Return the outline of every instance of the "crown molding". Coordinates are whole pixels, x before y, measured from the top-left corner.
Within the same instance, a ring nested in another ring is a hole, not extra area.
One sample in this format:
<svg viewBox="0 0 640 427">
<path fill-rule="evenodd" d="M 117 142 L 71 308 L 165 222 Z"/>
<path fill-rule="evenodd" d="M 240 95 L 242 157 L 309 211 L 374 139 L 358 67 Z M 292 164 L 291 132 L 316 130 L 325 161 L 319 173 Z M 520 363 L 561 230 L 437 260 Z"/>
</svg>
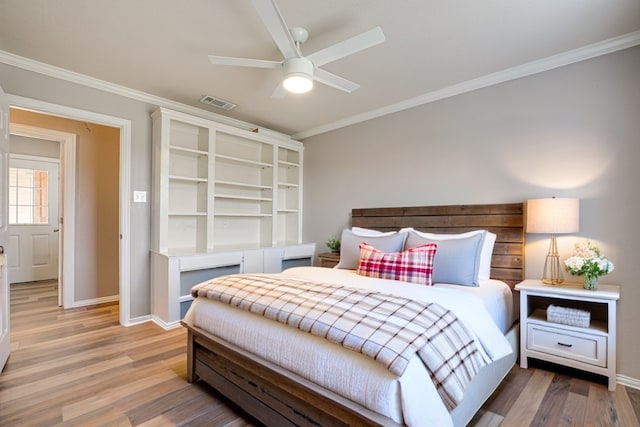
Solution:
<svg viewBox="0 0 640 427">
<path fill-rule="evenodd" d="M 377 109 L 376 109 L 291 135 L 295 139 L 300 140 L 341 128 L 415 107 L 458 95 L 550 70 L 618 51 L 640 45 L 640 30 L 616 37 L 527 63 L 466 81 Z"/>
<path fill-rule="evenodd" d="M 259 127 L 253 124 L 239 120 L 157 96 L 75 72 L 0 50 L 0 62 L 12 66 L 51 77 L 107 92 L 161 107 L 167 108 L 211 120 L 241 129 L 252 131 Z M 269 131 L 289 140 L 291 136 L 274 131 Z"/>
</svg>

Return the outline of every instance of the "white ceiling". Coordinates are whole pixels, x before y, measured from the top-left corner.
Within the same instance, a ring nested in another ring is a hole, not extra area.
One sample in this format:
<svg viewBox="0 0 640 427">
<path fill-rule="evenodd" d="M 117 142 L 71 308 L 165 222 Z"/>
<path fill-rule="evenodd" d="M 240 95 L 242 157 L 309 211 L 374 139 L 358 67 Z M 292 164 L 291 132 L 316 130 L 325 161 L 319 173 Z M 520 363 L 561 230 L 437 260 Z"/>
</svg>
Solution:
<svg viewBox="0 0 640 427">
<path fill-rule="evenodd" d="M 350 94 L 319 84 L 308 94 L 272 99 L 271 95 L 281 76 L 278 70 L 256 69 L 212 65 L 207 58 L 208 54 L 279 60 L 281 55 L 249 0 L 0 0 L 0 50 L 188 105 L 201 108 L 296 136 L 303 137 L 455 93 L 494 83 L 640 43 L 640 0 L 279 0 L 278 4 L 287 24 L 306 28 L 311 35 L 301 50 L 308 54 L 379 25 L 387 36 L 385 43 L 323 66 L 327 70 L 360 84 L 361 88 Z M 203 95 L 212 95 L 239 105 L 229 112 L 202 105 L 198 102 Z"/>
</svg>

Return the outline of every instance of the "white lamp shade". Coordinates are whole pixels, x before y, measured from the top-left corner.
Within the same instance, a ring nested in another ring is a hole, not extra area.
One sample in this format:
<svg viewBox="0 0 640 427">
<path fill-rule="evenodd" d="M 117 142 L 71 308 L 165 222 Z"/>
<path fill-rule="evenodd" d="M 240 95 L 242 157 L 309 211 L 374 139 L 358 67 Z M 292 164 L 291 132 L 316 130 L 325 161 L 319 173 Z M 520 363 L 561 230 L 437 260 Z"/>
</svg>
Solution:
<svg viewBox="0 0 640 427">
<path fill-rule="evenodd" d="M 571 198 L 548 198 L 544 199 L 532 199 L 527 201 L 527 224 L 526 229 L 528 233 L 562 234 L 567 233 L 574 233 L 579 231 L 579 199 Z"/>
</svg>

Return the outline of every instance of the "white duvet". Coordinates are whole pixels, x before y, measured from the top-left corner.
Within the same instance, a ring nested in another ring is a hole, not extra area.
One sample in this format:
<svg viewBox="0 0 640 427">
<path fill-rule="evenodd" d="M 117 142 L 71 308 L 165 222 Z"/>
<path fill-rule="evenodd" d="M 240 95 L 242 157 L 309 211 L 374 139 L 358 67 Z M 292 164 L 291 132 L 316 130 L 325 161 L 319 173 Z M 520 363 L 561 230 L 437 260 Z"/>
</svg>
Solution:
<svg viewBox="0 0 640 427">
<path fill-rule="evenodd" d="M 451 417 L 418 356 L 414 357 L 401 377 L 396 377 L 381 365 L 365 356 L 296 329 L 229 306 L 212 300 L 197 298 L 185 317 L 186 321 L 268 360 L 391 419 L 409 426 L 453 426 Z M 298 267 L 281 272 L 279 276 L 341 284 L 350 287 L 373 289 L 409 298 L 435 302 L 452 310 L 476 338 L 481 352 L 492 361 L 512 353 L 512 348 L 495 322 L 506 323 L 510 316 L 508 304 L 498 303 L 499 297 L 487 297 L 489 285 L 483 289 L 448 285 L 428 287 L 409 283 L 360 276 L 351 270 L 331 269 L 312 267 Z M 491 316 L 488 307 L 501 307 Z M 495 292 L 504 292 L 501 288 Z"/>
</svg>

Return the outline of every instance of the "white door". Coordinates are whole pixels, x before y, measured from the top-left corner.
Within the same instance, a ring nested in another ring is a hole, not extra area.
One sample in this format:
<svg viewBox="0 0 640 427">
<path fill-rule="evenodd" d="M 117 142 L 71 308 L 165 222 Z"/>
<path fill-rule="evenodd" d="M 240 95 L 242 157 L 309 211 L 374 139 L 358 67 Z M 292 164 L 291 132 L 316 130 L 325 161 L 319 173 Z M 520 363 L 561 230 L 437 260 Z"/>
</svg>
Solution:
<svg viewBox="0 0 640 427">
<path fill-rule="evenodd" d="M 8 265 L 10 283 L 18 283 L 58 278 L 59 230 L 58 194 L 59 184 L 59 166 L 56 159 L 45 161 L 11 157 L 9 163 L 9 212 Z"/>
<path fill-rule="evenodd" d="M 4 250 L 7 246 L 8 226 L 8 170 L 9 142 L 9 106 L 5 94 L 0 86 L 0 247 L 2 254 L 0 254 L 0 371 L 4 368 L 10 352 L 9 315 L 10 304 L 9 297 L 9 286 L 8 275 L 6 265 L 6 255 Z"/>
</svg>

